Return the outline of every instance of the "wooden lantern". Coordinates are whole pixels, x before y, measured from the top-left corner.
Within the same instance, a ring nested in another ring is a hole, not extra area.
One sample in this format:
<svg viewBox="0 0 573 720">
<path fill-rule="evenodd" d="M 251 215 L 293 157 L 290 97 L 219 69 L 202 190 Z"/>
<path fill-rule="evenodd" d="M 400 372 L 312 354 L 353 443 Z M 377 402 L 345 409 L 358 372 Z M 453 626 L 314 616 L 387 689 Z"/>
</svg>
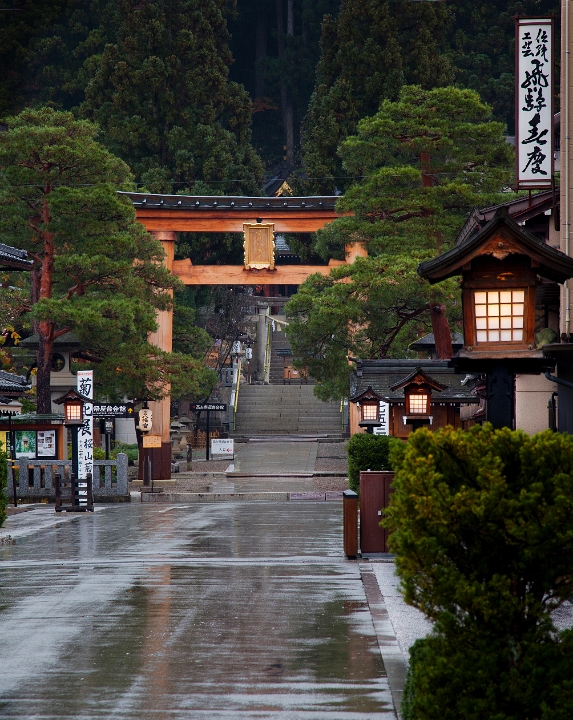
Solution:
<svg viewBox="0 0 573 720">
<path fill-rule="evenodd" d="M 403 389 L 405 398 L 405 409 L 404 422 L 414 422 L 420 425 L 420 421 L 430 423 L 431 421 L 431 403 L 432 391 L 442 392 L 448 387 L 436 381 L 423 371 L 421 367 L 417 367 L 411 374 L 399 382 L 391 386 L 391 390 L 395 391 Z"/>
<path fill-rule="evenodd" d="M 55 404 L 64 405 L 64 415 L 65 419 L 64 424 L 67 426 L 74 426 L 81 425 L 84 420 L 84 404 L 93 402 L 90 399 L 73 389 L 53 401 Z"/>
<path fill-rule="evenodd" d="M 461 274 L 462 300 L 464 324 L 464 347 L 457 356 L 462 357 L 472 353 L 474 358 L 497 359 L 525 357 L 535 351 L 535 312 L 536 288 L 543 277 L 561 284 L 573 275 L 573 260 L 520 227 L 508 216 L 507 208 L 501 207 L 494 218 L 451 250 L 436 258 L 421 264 L 418 269 L 420 275 L 433 283 Z"/>
<path fill-rule="evenodd" d="M 355 402 L 360 409 L 361 415 L 361 420 L 358 426 L 366 428 L 367 432 L 372 433 L 374 427 L 379 427 L 381 424 L 379 417 L 381 396 L 374 391 L 370 385 L 367 390 L 355 397 L 351 398 L 351 402 Z"/>
</svg>

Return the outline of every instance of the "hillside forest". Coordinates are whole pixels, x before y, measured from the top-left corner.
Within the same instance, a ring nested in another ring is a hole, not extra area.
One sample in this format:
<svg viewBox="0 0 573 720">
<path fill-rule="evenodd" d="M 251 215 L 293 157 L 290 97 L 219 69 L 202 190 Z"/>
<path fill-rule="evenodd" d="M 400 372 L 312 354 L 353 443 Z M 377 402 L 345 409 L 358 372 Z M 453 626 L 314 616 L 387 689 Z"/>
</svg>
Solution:
<svg viewBox="0 0 573 720">
<path fill-rule="evenodd" d="M 511 198 L 512 149 L 505 139 L 514 132 L 514 15 L 560 15 L 557 0 L 423 2 L 397 0 L 4 0 L 0 9 L 0 129 L 24 128 L 23 113 L 34 111 L 32 126 L 43 116 L 60 128 L 80 123 L 83 132 L 121 165 L 121 186 L 149 192 L 207 195 L 266 195 L 284 183 L 283 192 L 300 195 L 337 194 L 344 209 L 355 213 L 352 223 L 343 218 L 315 235 L 286 238 L 302 262 L 322 263 L 339 255 L 348 236 L 368 246 L 370 256 L 343 285 L 348 291 L 357 283 L 375 290 L 382 267 L 396 289 L 393 298 L 377 294 L 387 324 L 357 349 L 382 357 L 405 353 L 410 339 L 432 327 L 424 312 L 430 292 L 415 279 L 415 263 L 448 248 L 474 206 Z M 311 364 L 325 398 L 345 394 L 343 351 L 350 339 L 330 337 L 317 352 L 314 331 L 324 321 L 312 311 L 328 293 L 339 311 L 334 325 L 347 328 L 352 321 L 365 328 L 363 312 L 345 298 L 310 279 L 291 306 L 299 342 L 292 341 L 301 363 Z M 239 305 L 232 290 L 175 288 L 175 349 L 198 362 L 221 330 L 200 319 L 206 308 L 221 318 Z M 237 235 L 180 234 L 176 256 L 213 264 L 242 262 L 242 238 Z M 40 315 L 13 292 L 2 300 L 5 343 L 36 328 Z M 22 202 L 22 193 L 10 183 L 0 156 L 2 203 Z M 450 286 L 442 299 L 452 326 L 460 321 L 456 289 Z M 24 239 L 4 224 L 2 241 L 25 247 Z M 399 186 L 407 206 L 416 212 L 394 213 Z M 192 388 L 197 397 L 208 393 L 209 377 Z M 425 137 L 429 126 L 434 134 L 431 148 L 411 139 Z M 17 157 L 21 149 L 13 136 L 7 157 Z M 82 322 L 81 313 L 64 321 L 77 330 Z M 421 156 L 430 157 L 433 168 L 421 167 Z M 51 309 L 50 323 L 65 322 Z M 432 174 L 432 188 L 421 178 Z M 106 353 L 99 341 L 98 354 Z"/>
</svg>

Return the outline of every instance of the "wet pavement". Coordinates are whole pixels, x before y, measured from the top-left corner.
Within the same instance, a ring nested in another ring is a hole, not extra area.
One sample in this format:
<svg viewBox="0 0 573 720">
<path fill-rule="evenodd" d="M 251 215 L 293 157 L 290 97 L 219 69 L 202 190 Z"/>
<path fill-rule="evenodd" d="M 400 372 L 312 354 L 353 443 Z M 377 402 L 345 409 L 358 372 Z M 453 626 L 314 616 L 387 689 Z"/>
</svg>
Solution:
<svg viewBox="0 0 573 720">
<path fill-rule="evenodd" d="M 249 442 L 238 446 L 238 450 L 234 465 L 235 472 L 254 475 L 265 473 L 275 475 L 282 472 L 293 474 L 302 473 L 312 475 L 315 465 L 318 448 L 318 442 L 302 442 L 283 440 L 279 441 L 269 441 Z"/>
<path fill-rule="evenodd" d="M 17 544 L 0 544 L 0 718 L 148 718 L 157 720 L 177 718 L 311 720 L 359 720 L 395 717 L 388 682 L 357 562 L 346 562 L 341 551 L 341 508 L 339 503 L 280 503 L 232 502 L 158 507 L 134 502 L 129 505 L 100 507 L 94 514 L 59 517 L 49 507 L 9 518 L 1 532 Z"/>
</svg>

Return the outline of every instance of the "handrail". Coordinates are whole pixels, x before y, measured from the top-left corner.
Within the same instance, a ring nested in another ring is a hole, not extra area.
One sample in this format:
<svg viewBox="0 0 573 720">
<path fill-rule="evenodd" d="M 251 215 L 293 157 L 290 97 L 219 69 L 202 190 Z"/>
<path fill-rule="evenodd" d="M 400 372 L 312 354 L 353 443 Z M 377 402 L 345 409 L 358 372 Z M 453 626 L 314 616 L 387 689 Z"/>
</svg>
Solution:
<svg viewBox="0 0 573 720">
<path fill-rule="evenodd" d="M 241 370 L 241 360 L 239 359 L 237 370 L 237 379 L 235 391 L 235 395 L 233 407 L 233 430 L 236 430 L 236 415 L 238 406 L 239 392 L 240 388 Z"/>
<path fill-rule="evenodd" d="M 271 355 L 271 346 L 272 334 L 267 330 L 267 339 L 265 353 L 264 376 L 264 381 L 268 382 L 269 380 L 270 369 Z"/>
</svg>

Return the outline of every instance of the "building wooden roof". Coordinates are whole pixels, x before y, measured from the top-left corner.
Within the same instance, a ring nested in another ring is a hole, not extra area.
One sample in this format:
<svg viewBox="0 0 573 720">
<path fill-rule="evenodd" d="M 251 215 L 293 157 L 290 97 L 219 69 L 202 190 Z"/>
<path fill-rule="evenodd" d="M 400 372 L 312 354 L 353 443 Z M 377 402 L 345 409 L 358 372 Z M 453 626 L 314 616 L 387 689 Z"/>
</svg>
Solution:
<svg viewBox="0 0 573 720">
<path fill-rule="evenodd" d="M 443 254 L 418 266 L 418 273 L 432 284 L 462 273 L 462 268 L 477 256 L 489 254 L 495 256 L 499 255 L 504 257 L 510 254 L 521 254 L 530 258 L 535 265 L 535 270 L 538 275 L 562 283 L 573 276 L 573 259 L 547 244 L 522 228 L 508 215 L 507 208 L 500 207 L 493 218 L 455 247 Z M 489 242 L 495 237 L 496 243 Z"/>
</svg>

